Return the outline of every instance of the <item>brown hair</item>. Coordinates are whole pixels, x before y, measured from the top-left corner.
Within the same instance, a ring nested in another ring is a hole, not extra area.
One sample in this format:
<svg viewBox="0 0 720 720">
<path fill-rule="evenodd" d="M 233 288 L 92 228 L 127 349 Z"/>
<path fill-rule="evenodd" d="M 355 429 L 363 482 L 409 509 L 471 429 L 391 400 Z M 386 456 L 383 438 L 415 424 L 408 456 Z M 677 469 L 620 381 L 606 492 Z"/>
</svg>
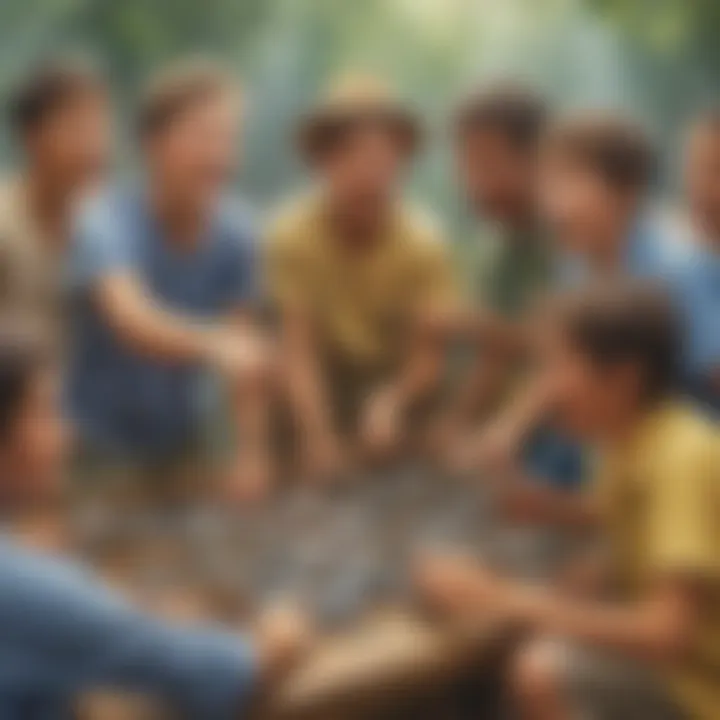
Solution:
<svg viewBox="0 0 720 720">
<path fill-rule="evenodd" d="M 547 142 L 548 152 L 559 157 L 583 165 L 598 175 L 611 187 L 621 191 L 644 191 L 651 183 L 655 175 L 657 162 L 655 151 L 647 134 L 640 125 L 619 116 L 590 114 L 563 120 L 550 130 Z"/>
<path fill-rule="evenodd" d="M 9 98 L 7 106 L 10 124 L 16 133 L 25 134 L 34 130 L 59 109 L 81 96 L 91 93 L 105 93 L 105 83 L 99 71 L 87 59 L 76 57 L 62 57 L 49 60 L 34 68 L 15 88 Z"/>
<path fill-rule="evenodd" d="M 682 351 L 682 328 L 679 314 L 669 294 L 660 283 L 634 280 L 594 286 L 562 298 L 556 308 L 562 328 L 572 345 L 597 365 L 606 367 L 617 363 L 632 362 L 641 366 L 645 384 L 645 397 L 651 400 L 663 397 L 672 391 L 679 375 Z"/>
<path fill-rule="evenodd" d="M 543 133 L 548 115 L 547 106 L 541 96 L 532 90 L 516 84 L 500 84 L 492 87 L 475 90 L 464 98 L 457 107 L 453 122 L 456 135 L 460 140 L 472 133 L 483 130 L 491 130 L 500 133 L 519 149 L 534 149 Z"/>
<path fill-rule="evenodd" d="M 142 97 L 137 115 L 137 130 L 141 138 L 147 138 L 165 129 L 180 115 L 189 109 L 216 97 L 239 93 L 233 77 L 221 66 L 206 60 L 193 60 L 172 65 L 160 71 L 152 77 Z"/>
</svg>

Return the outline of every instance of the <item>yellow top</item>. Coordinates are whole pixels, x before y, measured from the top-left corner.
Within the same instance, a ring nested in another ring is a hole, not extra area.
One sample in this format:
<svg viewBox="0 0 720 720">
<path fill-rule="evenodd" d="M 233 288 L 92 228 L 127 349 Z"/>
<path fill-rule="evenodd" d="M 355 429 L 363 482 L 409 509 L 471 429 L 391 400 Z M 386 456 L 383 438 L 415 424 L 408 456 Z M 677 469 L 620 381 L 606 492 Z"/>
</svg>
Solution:
<svg viewBox="0 0 720 720">
<path fill-rule="evenodd" d="M 340 362 L 367 369 L 388 366 L 401 357 L 409 321 L 426 310 L 434 310 L 453 302 L 455 292 L 449 253 L 437 230 L 417 212 L 403 205 L 398 207 L 384 233 L 367 248 L 349 248 L 333 234 L 319 197 L 305 197 L 281 214 L 271 231 L 266 246 L 267 274 L 270 296 L 280 307 L 299 306 L 312 317 L 325 346 Z"/>
<path fill-rule="evenodd" d="M 703 581 L 707 589 L 696 639 L 687 658 L 669 671 L 669 681 L 679 700 L 690 716 L 699 720 L 717 720 L 720 715 L 720 429 L 679 404 L 658 409 L 645 419 L 631 440 L 612 450 L 602 461 L 597 487 L 616 561 L 625 588 L 634 598 L 642 595 L 657 577 L 678 573 Z"/>
<path fill-rule="evenodd" d="M 61 287 L 58 259 L 59 248 L 54 248 L 49 239 L 44 237 L 30 213 L 22 184 L 18 179 L 0 183 L 0 317 L 18 321 L 54 325 L 60 315 Z"/>
</svg>

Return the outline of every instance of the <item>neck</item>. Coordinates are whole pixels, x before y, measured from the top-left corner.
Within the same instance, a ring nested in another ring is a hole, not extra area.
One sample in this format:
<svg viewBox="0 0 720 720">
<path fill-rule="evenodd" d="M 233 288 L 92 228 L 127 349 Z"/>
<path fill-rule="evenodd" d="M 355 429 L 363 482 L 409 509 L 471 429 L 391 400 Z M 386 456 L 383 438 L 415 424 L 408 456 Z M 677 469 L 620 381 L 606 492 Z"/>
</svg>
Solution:
<svg viewBox="0 0 720 720">
<path fill-rule="evenodd" d="M 330 197 L 326 206 L 326 216 L 335 233 L 342 243 L 351 247 L 367 248 L 373 246 L 380 238 L 390 219 L 392 212 L 392 203 L 388 202 L 366 209 L 357 209 L 337 199 Z"/>
<path fill-rule="evenodd" d="M 636 404 L 620 408 L 606 424 L 606 428 L 602 435 L 602 440 L 604 444 L 616 447 L 631 440 L 643 422 L 661 403 L 655 403 L 651 404 Z"/>
<path fill-rule="evenodd" d="M 193 246 L 198 243 L 208 223 L 208 214 L 199 204 L 187 202 L 185 198 L 179 193 L 174 192 L 171 185 L 161 182 L 154 182 L 151 187 L 150 194 L 150 202 L 156 216 L 170 241 L 181 246 Z"/>
<path fill-rule="evenodd" d="M 42 238 L 46 238 L 52 245 L 64 245 L 67 239 L 75 189 L 66 183 L 55 181 L 50 174 L 39 168 L 29 167 L 22 181 L 22 187 L 30 216 L 37 227 Z"/>
<path fill-rule="evenodd" d="M 621 222 L 607 227 L 604 231 L 597 233 L 592 244 L 592 248 L 589 252 L 591 263 L 597 272 L 603 275 L 614 275 L 623 269 L 626 247 L 630 233 L 630 222 Z"/>
</svg>

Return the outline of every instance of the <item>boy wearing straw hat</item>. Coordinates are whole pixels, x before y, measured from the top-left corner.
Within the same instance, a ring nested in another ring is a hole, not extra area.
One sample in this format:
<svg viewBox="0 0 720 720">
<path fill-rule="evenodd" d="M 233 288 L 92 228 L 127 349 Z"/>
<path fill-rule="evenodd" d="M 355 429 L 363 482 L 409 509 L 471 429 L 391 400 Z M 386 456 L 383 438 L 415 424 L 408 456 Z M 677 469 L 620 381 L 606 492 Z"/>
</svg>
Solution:
<svg viewBox="0 0 720 720">
<path fill-rule="evenodd" d="M 304 469 L 312 476 L 328 476 L 342 467 L 349 444 L 377 458 L 398 450 L 407 437 L 408 419 L 431 394 L 440 375 L 442 353 L 428 321 L 452 301 L 453 285 L 447 251 L 435 228 L 400 198 L 400 179 L 420 142 L 420 128 L 414 115 L 383 84 L 369 77 L 342 78 L 303 121 L 298 134 L 298 146 L 317 180 L 317 190 L 293 203 L 277 220 L 268 238 L 267 255 L 270 294 L 280 314 L 289 403 L 299 431 L 299 443 Z"/>
</svg>

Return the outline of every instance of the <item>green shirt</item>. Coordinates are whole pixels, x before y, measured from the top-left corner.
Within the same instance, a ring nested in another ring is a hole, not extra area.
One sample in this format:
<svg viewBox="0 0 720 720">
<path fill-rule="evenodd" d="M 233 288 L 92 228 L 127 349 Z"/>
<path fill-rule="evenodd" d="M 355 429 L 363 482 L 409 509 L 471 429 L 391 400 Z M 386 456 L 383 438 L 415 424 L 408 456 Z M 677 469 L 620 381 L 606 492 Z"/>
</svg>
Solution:
<svg viewBox="0 0 720 720">
<path fill-rule="evenodd" d="M 548 288 L 551 280 L 552 259 L 549 244 L 543 233 L 538 228 L 525 231 L 498 231 L 491 236 L 483 238 L 469 249 L 470 258 L 464 261 L 465 273 L 468 279 L 470 293 L 476 303 L 481 304 L 509 318 L 515 318 L 525 313 L 537 297 Z"/>
</svg>

